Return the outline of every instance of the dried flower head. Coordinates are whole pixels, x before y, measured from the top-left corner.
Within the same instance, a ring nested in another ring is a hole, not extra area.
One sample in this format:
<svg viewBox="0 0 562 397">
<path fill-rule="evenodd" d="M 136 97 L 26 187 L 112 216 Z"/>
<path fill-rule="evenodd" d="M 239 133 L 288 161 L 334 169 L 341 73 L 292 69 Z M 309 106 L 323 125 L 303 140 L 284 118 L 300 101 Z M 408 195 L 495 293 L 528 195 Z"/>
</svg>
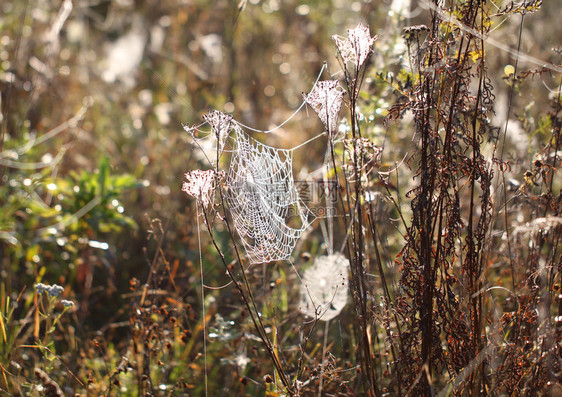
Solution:
<svg viewBox="0 0 562 397">
<path fill-rule="evenodd" d="M 201 160 L 205 160 L 216 167 L 218 158 L 221 156 L 225 148 L 226 142 L 232 131 L 239 128 L 239 127 L 233 119 L 231 115 L 226 114 L 216 110 L 204 114 L 203 118 L 210 126 L 212 131 L 211 133 L 200 131 L 198 126 L 193 126 L 183 125 L 184 130 L 191 135 L 201 152 L 195 152 L 197 157 Z"/>
<path fill-rule="evenodd" d="M 344 92 L 341 88 L 336 80 L 331 80 L 327 81 L 321 81 L 316 84 L 312 91 L 308 94 L 303 93 L 303 97 L 306 103 L 310 105 L 318 116 L 326 128 L 330 136 L 333 137 L 337 131 L 337 125 L 341 108 L 343 101 Z"/>
<path fill-rule="evenodd" d="M 229 135 L 234 123 L 231 115 L 223 113 L 217 110 L 213 110 L 205 114 L 203 118 L 211 127 L 213 131 L 215 137 L 217 141 L 217 147 L 220 155 L 224 149 L 225 143 Z"/>
<path fill-rule="evenodd" d="M 346 38 L 336 35 L 332 36 L 341 57 L 345 63 L 351 62 L 355 64 L 358 69 L 362 67 L 364 63 L 372 53 L 372 47 L 378 36 L 371 37 L 370 34 L 369 27 L 365 26 L 361 23 L 356 28 L 348 30 L 348 37 Z"/>
<path fill-rule="evenodd" d="M 403 30 L 403 37 L 407 40 L 411 40 L 417 37 L 421 32 L 425 32 L 429 31 L 429 29 L 426 25 L 420 24 L 422 25 L 417 25 L 406 27 Z"/>
<path fill-rule="evenodd" d="M 217 185 L 217 179 L 223 175 L 222 173 L 218 173 L 214 170 L 194 170 L 184 174 L 187 181 L 183 183 L 182 190 L 199 201 L 206 208 L 214 199 L 214 192 Z"/>
<path fill-rule="evenodd" d="M 344 139 L 344 149 L 349 160 L 343 167 L 346 172 L 346 175 L 353 181 L 357 180 L 357 176 L 370 174 L 374 167 L 380 163 L 383 149 L 375 145 L 373 142 L 366 138 L 359 138 L 355 139 Z"/>
</svg>

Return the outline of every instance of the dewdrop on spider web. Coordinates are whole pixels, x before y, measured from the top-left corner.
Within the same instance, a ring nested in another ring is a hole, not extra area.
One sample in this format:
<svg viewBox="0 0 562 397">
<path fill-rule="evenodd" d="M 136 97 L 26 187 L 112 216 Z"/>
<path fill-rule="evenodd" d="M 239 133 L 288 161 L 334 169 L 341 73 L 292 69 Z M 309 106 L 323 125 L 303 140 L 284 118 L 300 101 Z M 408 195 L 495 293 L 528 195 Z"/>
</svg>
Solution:
<svg viewBox="0 0 562 397">
<path fill-rule="evenodd" d="M 262 263 L 288 259 L 302 234 L 309 224 L 309 210 L 300 199 L 294 181 L 292 171 L 292 151 L 267 146 L 246 135 L 238 126 L 234 135 L 233 152 L 226 183 L 227 187 L 226 199 L 237 231 L 251 263 Z M 289 225 L 292 220 L 295 226 Z"/>
<path fill-rule="evenodd" d="M 349 261 L 340 253 L 336 253 L 329 255 L 316 257 L 312 266 L 305 271 L 303 275 L 303 281 L 301 285 L 299 310 L 305 315 L 325 321 L 331 320 L 338 315 L 347 303 L 348 295 L 348 279 Z"/>
<path fill-rule="evenodd" d="M 338 130 L 338 125 L 339 115 L 343 101 L 344 92 L 336 80 L 319 81 L 309 94 L 303 94 L 304 101 L 311 106 L 314 111 L 318 116 L 326 128 L 328 133 L 331 138 L 335 136 Z"/>
<path fill-rule="evenodd" d="M 355 64 L 358 70 L 360 69 L 371 54 L 373 50 L 372 47 L 378 36 L 371 37 L 370 34 L 369 27 L 360 23 L 356 28 L 348 30 L 348 37 L 346 38 L 337 35 L 333 35 L 332 38 L 336 45 L 338 51 L 344 63 L 350 62 Z"/>
<path fill-rule="evenodd" d="M 296 243 L 308 225 L 308 210 L 300 201 L 294 182 L 292 172 L 292 151 L 273 148 L 262 144 L 243 133 L 241 129 L 237 129 L 235 134 L 233 154 L 227 178 L 228 188 L 226 198 L 237 231 L 244 245 L 251 263 L 261 263 L 282 260 L 289 258 Z M 289 226 L 288 222 L 291 218 L 297 221 L 296 227 Z"/>
</svg>

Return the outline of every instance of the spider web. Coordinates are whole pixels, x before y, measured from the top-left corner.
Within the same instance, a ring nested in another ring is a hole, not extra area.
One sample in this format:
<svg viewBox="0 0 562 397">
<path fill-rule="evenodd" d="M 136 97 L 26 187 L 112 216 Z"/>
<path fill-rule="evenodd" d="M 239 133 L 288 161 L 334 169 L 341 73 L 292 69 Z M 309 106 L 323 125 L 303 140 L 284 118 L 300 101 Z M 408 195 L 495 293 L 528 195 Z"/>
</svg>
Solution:
<svg viewBox="0 0 562 397">
<path fill-rule="evenodd" d="M 289 258 L 296 243 L 308 225 L 309 209 L 300 201 L 292 173 L 292 150 L 277 149 L 260 143 L 245 134 L 240 127 L 235 126 L 234 145 L 232 157 L 227 177 L 227 189 L 226 200 L 233 218 L 234 225 L 244 245 L 251 263 L 261 263 L 282 260 Z M 295 228 L 288 224 L 295 222 Z"/>
<path fill-rule="evenodd" d="M 310 317 L 317 318 L 324 321 L 327 321 L 337 316 L 347 303 L 348 291 L 348 275 L 349 261 L 340 253 L 336 253 L 329 255 L 316 257 L 312 266 L 306 270 L 303 276 L 303 282 L 301 286 L 299 308 L 302 313 Z"/>
<path fill-rule="evenodd" d="M 224 152 L 227 140 L 234 129 L 237 128 L 237 123 L 234 121 L 232 116 L 216 110 L 213 110 L 203 115 L 203 120 L 211 126 L 211 133 L 200 131 L 197 126 L 194 127 L 184 126 L 184 130 L 191 135 L 201 152 L 202 156 L 201 160 L 205 160 L 214 167 L 216 167 L 220 158 Z"/>
<path fill-rule="evenodd" d="M 332 36 L 340 55 L 345 63 L 350 62 L 356 64 L 357 68 L 360 68 L 371 54 L 373 50 L 372 47 L 374 42 L 377 38 L 377 36 L 371 37 L 370 34 L 369 27 L 360 23 L 356 28 L 348 30 L 348 37 L 346 38 L 336 35 Z"/>
<path fill-rule="evenodd" d="M 337 80 L 319 81 L 310 93 L 303 95 L 305 102 L 311 106 L 326 128 L 331 138 L 334 137 L 337 131 L 338 120 L 343 100 L 344 92 L 339 86 Z"/>
</svg>

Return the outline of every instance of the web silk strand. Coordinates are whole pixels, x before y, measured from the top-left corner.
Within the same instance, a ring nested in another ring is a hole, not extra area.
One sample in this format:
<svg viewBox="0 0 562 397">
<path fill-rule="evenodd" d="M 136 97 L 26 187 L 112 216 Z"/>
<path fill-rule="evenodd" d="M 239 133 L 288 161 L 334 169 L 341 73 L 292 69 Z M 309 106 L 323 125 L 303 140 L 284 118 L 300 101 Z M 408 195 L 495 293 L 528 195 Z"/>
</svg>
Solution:
<svg viewBox="0 0 562 397">
<path fill-rule="evenodd" d="M 282 123 L 272 129 L 268 130 L 262 130 L 256 129 L 238 122 L 239 125 L 244 128 L 253 132 L 266 133 L 266 134 L 274 132 L 282 127 L 286 124 L 299 113 L 302 108 L 307 104 L 304 100 L 299 107 L 295 110 L 291 116 Z M 327 66 L 326 61 L 322 67 L 313 86 L 313 90 L 318 83 L 324 70 L 326 70 Z"/>
</svg>

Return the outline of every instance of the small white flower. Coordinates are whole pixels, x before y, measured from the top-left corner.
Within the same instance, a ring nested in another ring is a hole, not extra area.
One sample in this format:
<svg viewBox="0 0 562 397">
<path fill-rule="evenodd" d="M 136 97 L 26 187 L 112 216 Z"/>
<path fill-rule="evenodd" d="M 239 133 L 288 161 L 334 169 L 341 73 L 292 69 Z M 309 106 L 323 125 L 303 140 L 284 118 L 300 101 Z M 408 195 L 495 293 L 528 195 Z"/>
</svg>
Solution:
<svg viewBox="0 0 562 397">
<path fill-rule="evenodd" d="M 47 285 L 43 283 L 38 283 L 36 284 L 35 285 L 35 290 L 36 288 L 38 294 L 42 294 L 43 292 L 47 292 L 50 287 Z"/>
<path fill-rule="evenodd" d="M 61 300 L 62 305 L 67 308 L 69 307 L 73 307 L 75 305 L 73 301 L 69 300 Z"/>
<path fill-rule="evenodd" d="M 64 288 L 60 286 L 55 284 L 51 286 L 43 283 L 34 284 L 38 294 L 41 294 L 46 292 L 49 296 L 54 297 L 58 297 L 64 290 Z"/>
<path fill-rule="evenodd" d="M 55 284 L 51 286 L 48 286 L 47 291 L 48 294 L 53 297 L 58 297 L 64 290 L 65 289 L 61 286 Z"/>
</svg>

